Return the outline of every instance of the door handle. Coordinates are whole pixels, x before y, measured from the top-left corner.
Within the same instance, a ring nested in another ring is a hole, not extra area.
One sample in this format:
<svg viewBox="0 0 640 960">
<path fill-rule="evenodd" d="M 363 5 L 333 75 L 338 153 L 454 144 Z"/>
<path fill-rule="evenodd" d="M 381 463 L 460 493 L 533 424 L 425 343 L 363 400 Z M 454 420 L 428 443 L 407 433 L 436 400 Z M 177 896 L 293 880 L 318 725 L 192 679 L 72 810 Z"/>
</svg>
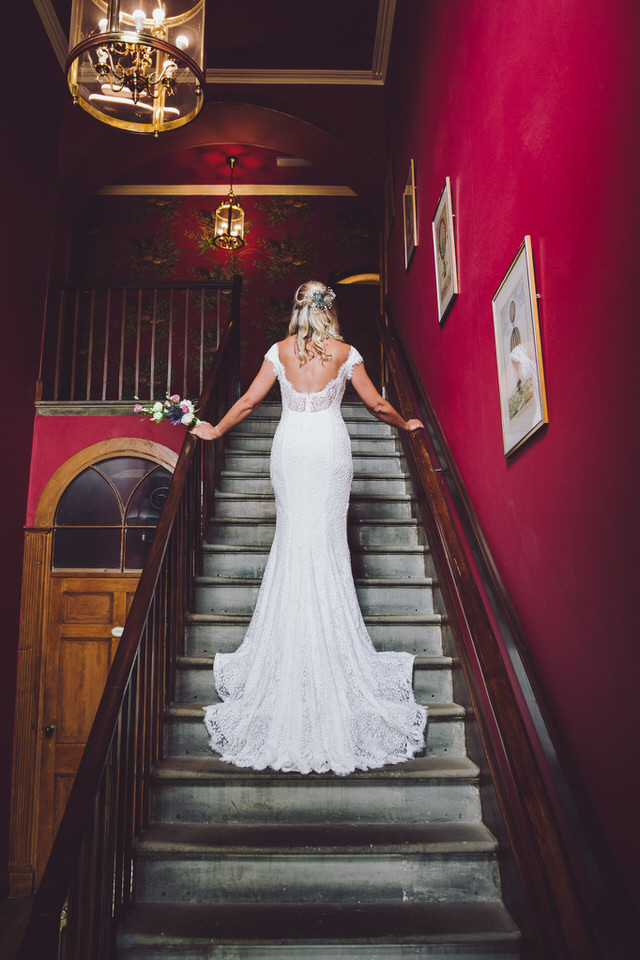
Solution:
<svg viewBox="0 0 640 960">
<path fill-rule="evenodd" d="M 43 731 L 45 738 L 51 738 L 55 730 L 55 726 L 52 724 L 47 724 L 43 729 Z"/>
</svg>

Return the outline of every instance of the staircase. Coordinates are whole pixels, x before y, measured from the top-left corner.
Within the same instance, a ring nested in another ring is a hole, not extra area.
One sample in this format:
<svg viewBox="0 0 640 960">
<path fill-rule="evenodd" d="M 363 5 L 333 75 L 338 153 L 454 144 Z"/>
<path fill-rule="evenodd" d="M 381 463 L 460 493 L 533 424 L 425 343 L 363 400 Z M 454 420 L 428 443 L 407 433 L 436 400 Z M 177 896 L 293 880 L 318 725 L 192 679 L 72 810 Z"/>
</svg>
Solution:
<svg viewBox="0 0 640 960">
<path fill-rule="evenodd" d="M 235 649 L 247 629 L 275 526 L 275 508 L 267 470 L 270 445 L 280 404 L 266 403 L 229 436 L 216 516 L 212 519 L 183 658 L 179 661 L 177 698 L 165 720 L 166 758 L 157 768 L 152 787 L 152 823 L 137 846 L 133 879 L 135 905 L 118 932 L 118 960 L 325 960 L 350 960 L 520 958 L 520 934 L 501 902 L 496 840 L 482 823 L 477 768 L 466 755 L 464 709 L 452 702 L 452 659 L 443 655 L 440 615 L 435 614 L 429 550 L 422 544 L 395 432 L 369 415 L 361 404 L 342 404 L 352 440 L 355 473 L 350 510 L 349 535 L 357 590 L 369 632 L 378 649 L 404 649 L 416 654 L 415 696 L 430 707 L 426 755 L 377 771 L 359 772 L 346 776 L 249 771 L 222 763 L 209 751 L 201 706 L 213 702 L 212 664 L 215 651 Z"/>
</svg>

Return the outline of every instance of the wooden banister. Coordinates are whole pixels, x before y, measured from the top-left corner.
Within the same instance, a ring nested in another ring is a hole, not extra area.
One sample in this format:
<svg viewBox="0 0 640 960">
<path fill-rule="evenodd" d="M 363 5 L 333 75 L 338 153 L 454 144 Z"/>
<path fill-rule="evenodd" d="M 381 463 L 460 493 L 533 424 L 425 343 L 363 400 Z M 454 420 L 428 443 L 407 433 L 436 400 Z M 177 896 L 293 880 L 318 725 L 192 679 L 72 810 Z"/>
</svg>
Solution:
<svg viewBox="0 0 640 960">
<path fill-rule="evenodd" d="M 597 844 L 590 848 L 584 842 L 589 829 L 570 799 L 568 812 L 560 806 L 571 788 L 563 778 L 561 748 L 552 755 L 553 766 L 545 767 L 545 747 L 558 741 L 533 672 L 527 672 L 522 689 L 515 679 L 531 669 L 526 660 L 526 642 L 421 380 L 402 339 L 387 315 L 378 322 L 383 353 L 383 380 L 391 400 L 407 418 L 419 415 L 425 422 L 426 436 L 419 432 L 401 437 L 456 647 L 522 886 L 541 957 L 547 960 L 620 960 L 627 957 L 626 912 L 618 881 Z M 515 644 L 521 657 L 518 672 L 504 651 Z M 446 484 L 447 478 L 456 486 L 452 493 Z M 593 884 L 594 862 L 599 875 Z M 609 885 L 600 880 L 608 875 Z M 532 705 L 533 721 L 527 704 Z"/>
<path fill-rule="evenodd" d="M 36 898 L 19 957 L 23 960 L 112 960 L 116 920 L 130 901 L 132 846 L 149 819 L 149 785 L 154 763 L 162 757 L 164 706 L 174 698 L 176 660 L 183 648 L 185 614 L 189 608 L 204 526 L 212 511 L 216 462 L 221 453 L 221 445 L 199 444 L 187 432 L 155 534 L 66 807 Z M 238 383 L 240 278 L 234 281 L 231 314 L 200 398 L 200 418 L 216 421 L 236 396 Z"/>
</svg>

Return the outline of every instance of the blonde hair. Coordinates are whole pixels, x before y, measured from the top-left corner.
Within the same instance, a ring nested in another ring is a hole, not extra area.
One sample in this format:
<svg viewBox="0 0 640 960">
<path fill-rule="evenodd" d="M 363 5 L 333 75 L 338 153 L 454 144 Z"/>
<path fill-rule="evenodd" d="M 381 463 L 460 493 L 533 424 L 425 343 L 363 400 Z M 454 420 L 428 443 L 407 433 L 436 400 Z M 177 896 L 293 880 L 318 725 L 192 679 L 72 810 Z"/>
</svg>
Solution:
<svg viewBox="0 0 640 960">
<path fill-rule="evenodd" d="M 289 335 L 296 335 L 296 347 L 295 351 L 301 366 L 308 361 L 307 351 L 310 346 L 319 356 L 323 363 L 332 357 L 326 350 L 325 339 L 330 338 L 342 341 L 343 338 L 340 333 L 336 309 L 334 305 L 335 295 L 329 287 L 319 281 L 312 280 L 304 283 L 298 288 L 294 296 L 293 308 L 289 328 Z"/>
</svg>

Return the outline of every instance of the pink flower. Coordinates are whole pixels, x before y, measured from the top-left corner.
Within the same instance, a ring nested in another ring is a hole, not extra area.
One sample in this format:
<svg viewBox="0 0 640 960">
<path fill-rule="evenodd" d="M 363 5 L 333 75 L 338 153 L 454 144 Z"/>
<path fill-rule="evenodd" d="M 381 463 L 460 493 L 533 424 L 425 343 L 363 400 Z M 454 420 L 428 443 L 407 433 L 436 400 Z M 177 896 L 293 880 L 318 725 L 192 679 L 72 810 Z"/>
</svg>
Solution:
<svg viewBox="0 0 640 960">
<path fill-rule="evenodd" d="M 142 405 L 138 403 L 137 402 L 134 406 L 134 413 L 138 413 L 142 412 Z"/>
<path fill-rule="evenodd" d="M 179 405 L 182 410 L 186 413 L 190 412 L 190 408 L 188 403 L 184 401 Z"/>
<path fill-rule="evenodd" d="M 172 403 L 179 403 L 180 401 L 180 396 L 176 394 L 174 394 L 169 398 Z"/>
</svg>

